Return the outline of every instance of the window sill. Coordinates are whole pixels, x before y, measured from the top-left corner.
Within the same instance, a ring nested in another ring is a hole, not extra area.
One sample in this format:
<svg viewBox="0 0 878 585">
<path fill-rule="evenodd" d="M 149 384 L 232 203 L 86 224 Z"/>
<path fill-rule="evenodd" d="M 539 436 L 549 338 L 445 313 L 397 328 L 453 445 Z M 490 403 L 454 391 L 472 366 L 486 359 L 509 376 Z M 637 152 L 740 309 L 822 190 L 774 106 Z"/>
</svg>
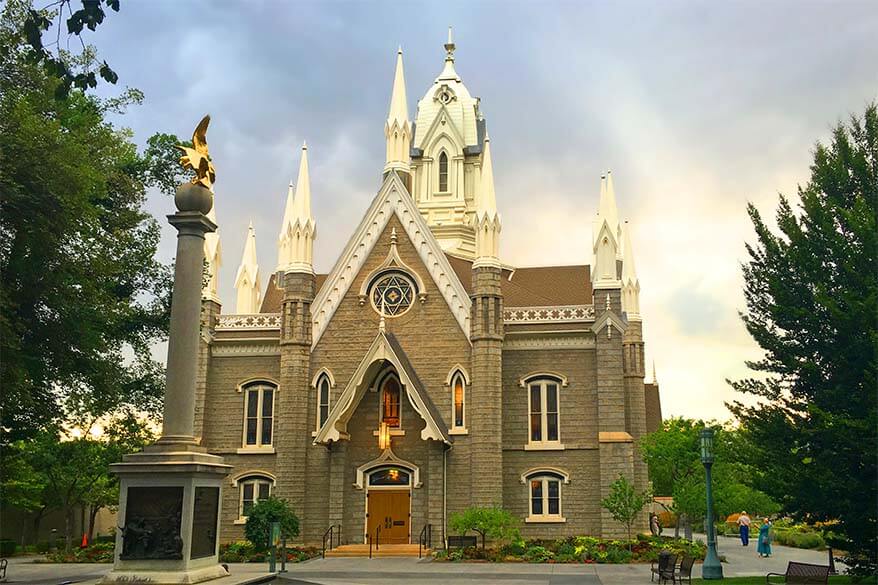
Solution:
<svg viewBox="0 0 878 585">
<path fill-rule="evenodd" d="M 565 450 L 565 444 L 558 442 L 544 443 L 529 443 L 524 446 L 524 450 L 529 451 L 540 451 L 561 450 Z"/>
<path fill-rule="evenodd" d="M 233 521 L 233 525 L 245 525 L 247 521 L 247 517 L 243 517 L 236 519 Z"/>
<path fill-rule="evenodd" d="M 272 447 L 252 447 L 248 447 L 238 448 L 236 452 L 238 454 L 274 454 L 276 450 Z"/>
<path fill-rule="evenodd" d="M 449 429 L 449 435 L 468 435 L 468 431 L 469 430 L 464 427 L 459 427 L 455 428 Z"/>
<path fill-rule="evenodd" d="M 559 516 L 530 516 L 525 519 L 525 523 L 566 523 L 566 518 Z"/>
</svg>

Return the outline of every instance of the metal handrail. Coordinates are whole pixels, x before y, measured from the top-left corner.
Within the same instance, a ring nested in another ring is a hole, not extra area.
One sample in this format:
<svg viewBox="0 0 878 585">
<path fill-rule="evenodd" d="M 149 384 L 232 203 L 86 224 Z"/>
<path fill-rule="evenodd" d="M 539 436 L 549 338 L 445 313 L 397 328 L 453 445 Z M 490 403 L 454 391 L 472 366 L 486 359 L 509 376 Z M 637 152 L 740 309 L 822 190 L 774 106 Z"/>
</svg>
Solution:
<svg viewBox="0 0 878 585">
<path fill-rule="evenodd" d="M 430 523 L 426 523 L 422 529 L 419 535 L 419 553 L 418 557 L 421 558 L 422 554 L 422 548 L 429 549 L 431 548 L 431 544 L 432 526 Z"/>
<path fill-rule="evenodd" d="M 333 544 L 332 546 L 333 540 L 333 532 L 336 525 L 331 525 L 324 533 L 322 539 L 322 558 L 325 558 L 327 536 L 329 536 L 329 548 L 331 551 Z"/>
<path fill-rule="evenodd" d="M 375 539 L 375 551 L 379 550 L 381 525 L 379 523 L 377 526 L 376 524 Z"/>
<path fill-rule="evenodd" d="M 372 556 L 372 541 L 371 534 L 367 534 L 367 540 L 369 544 L 369 557 L 371 560 Z"/>
</svg>

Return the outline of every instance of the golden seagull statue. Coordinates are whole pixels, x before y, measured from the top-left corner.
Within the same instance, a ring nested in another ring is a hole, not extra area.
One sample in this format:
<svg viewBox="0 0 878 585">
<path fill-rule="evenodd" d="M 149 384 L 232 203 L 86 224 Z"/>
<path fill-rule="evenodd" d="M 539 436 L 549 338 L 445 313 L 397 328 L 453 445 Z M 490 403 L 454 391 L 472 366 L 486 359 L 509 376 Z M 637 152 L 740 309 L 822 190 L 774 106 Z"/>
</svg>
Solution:
<svg viewBox="0 0 878 585">
<path fill-rule="evenodd" d="M 183 168 L 195 170 L 196 176 L 190 181 L 194 184 L 200 184 L 211 191 L 216 177 L 215 169 L 209 157 L 208 146 L 206 137 L 207 129 L 211 118 L 207 114 L 200 122 L 193 133 L 192 140 L 193 148 L 177 145 L 175 146 L 184 153 L 179 162 Z"/>
</svg>

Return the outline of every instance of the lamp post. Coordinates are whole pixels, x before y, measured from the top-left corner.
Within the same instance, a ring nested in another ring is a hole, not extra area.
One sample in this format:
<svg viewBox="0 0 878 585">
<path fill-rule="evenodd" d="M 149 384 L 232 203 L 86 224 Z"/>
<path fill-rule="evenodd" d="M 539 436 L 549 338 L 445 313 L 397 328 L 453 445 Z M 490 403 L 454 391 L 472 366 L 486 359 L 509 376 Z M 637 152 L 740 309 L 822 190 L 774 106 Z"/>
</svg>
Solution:
<svg viewBox="0 0 878 585">
<path fill-rule="evenodd" d="M 715 431 L 711 428 L 704 428 L 700 433 L 701 445 L 701 459 L 706 471 L 707 537 L 707 550 L 705 559 L 702 566 L 702 578 L 706 580 L 715 580 L 724 578 L 721 563 L 716 548 L 716 540 L 713 519 L 713 501 L 711 479 L 711 467 L 714 461 L 713 443 Z"/>
</svg>

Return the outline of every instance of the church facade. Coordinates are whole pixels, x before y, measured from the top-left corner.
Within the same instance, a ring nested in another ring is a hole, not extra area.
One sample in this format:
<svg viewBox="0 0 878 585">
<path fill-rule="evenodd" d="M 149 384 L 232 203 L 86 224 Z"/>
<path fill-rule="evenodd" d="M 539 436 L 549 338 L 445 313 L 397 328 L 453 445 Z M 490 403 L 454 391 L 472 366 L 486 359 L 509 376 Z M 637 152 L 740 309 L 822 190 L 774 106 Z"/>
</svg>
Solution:
<svg viewBox="0 0 878 585">
<path fill-rule="evenodd" d="M 443 70 L 418 102 L 414 123 L 409 118 L 401 50 L 397 62 L 386 129 L 386 163 L 380 189 L 328 275 L 314 273 L 311 251 L 318 231 L 311 211 L 307 148 L 303 146 L 297 183 L 289 187 L 278 243 L 278 263 L 262 293 L 252 225 L 236 280 L 236 312 L 224 312 L 217 297 L 215 274 L 221 258 L 217 235 L 204 244 L 213 276 L 205 288 L 195 427 L 202 445 L 234 467 L 222 494 L 222 541 L 241 539 L 249 508 L 270 495 L 288 500 L 301 520 L 301 541 L 318 544 L 330 525 L 341 531 L 343 542 L 415 543 L 426 525 L 435 544 L 447 537 L 449 516 L 472 506 L 501 506 L 519 518 L 525 538 L 573 535 L 622 536 L 626 532 L 599 504 L 621 473 L 643 490 L 648 473 L 635 444 L 648 430 L 639 288 L 627 225 L 618 219 L 612 175 L 602 177 L 590 251 L 582 250 L 588 265 L 517 268 L 502 262 L 500 252 L 501 219 L 495 193 L 489 136 L 478 98 L 472 97 L 455 70 L 455 45 L 449 37 Z"/>
</svg>

